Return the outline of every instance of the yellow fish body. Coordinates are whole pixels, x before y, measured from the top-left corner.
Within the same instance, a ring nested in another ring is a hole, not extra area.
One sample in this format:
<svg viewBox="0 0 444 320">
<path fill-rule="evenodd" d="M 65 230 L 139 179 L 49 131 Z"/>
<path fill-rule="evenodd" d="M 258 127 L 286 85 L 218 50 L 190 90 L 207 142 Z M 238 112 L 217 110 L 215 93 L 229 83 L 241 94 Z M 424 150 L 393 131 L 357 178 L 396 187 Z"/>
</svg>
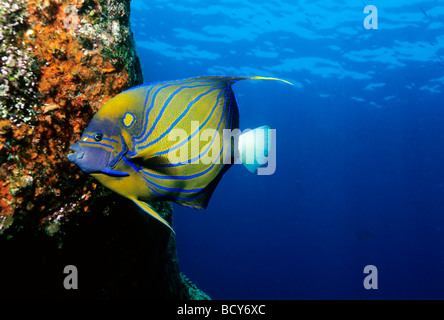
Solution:
<svg viewBox="0 0 444 320">
<path fill-rule="evenodd" d="M 187 79 L 162 82 L 134 87 L 118 95 L 105 104 L 96 114 L 78 142 L 71 147 L 74 152 L 67 156 L 70 160 L 111 190 L 133 201 L 144 211 L 170 228 L 169 224 L 154 210 L 148 202 L 163 200 L 173 201 L 179 204 L 199 209 L 206 208 L 213 192 L 223 175 L 234 162 L 238 151 L 237 143 L 225 134 L 239 128 L 239 114 L 235 98 L 231 86 L 237 81 L 247 79 L 264 79 L 281 80 L 275 78 L 253 77 L 198 77 Z M 270 131 L 268 127 L 261 127 L 266 131 L 261 142 L 264 157 L 267 157 L 270 140 Z M 262 164 L 263 160 L 254 159 L 248 163 L 240 158 L 252 173 Z"/>
</svg>

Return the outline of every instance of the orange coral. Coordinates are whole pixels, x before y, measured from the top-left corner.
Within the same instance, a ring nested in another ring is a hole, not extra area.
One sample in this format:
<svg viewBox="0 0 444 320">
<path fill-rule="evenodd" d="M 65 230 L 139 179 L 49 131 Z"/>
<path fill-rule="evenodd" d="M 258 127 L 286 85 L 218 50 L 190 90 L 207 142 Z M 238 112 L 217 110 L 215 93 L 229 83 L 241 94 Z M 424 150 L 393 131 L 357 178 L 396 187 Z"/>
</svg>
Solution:
<svg viewBox="0 0 444 320">
<path fill-rule="evenodd" d="M 43 213 L 43 217 L 35 218 L 42 222 L 51 218 L 57 210 L 65 212 L 75 210 L 88 211 L 91 191 L 96 188 L 96 184 L 89 184 L 87 189 L 74 188 L 71 180 L 83 180 L 78 183 L 86 184 L 87 176 L 78 173 L 78 169 L 67 160 L 66 156 L 73 141 L 77 140 L 94 114 L 107 101 L 124 89 L 130 86 L 131 78 L 124 66 L 115 66 L 110 59 L 102 54 L 99 49 L 87 50 L 83 47 L 75 31 L 66 29 L 65 21 L 70 13 L 65 9 L 69 5 L 80 9 L 84 1 L 62 0 L 28 0 L 29 24 L 32 36 L 22 37 L 27 51 L 33 53 L 36 60 L 40 62 L 40 79 L 38 87 L 41 98 L 41 104 L 34 108 L 35 116 L 31 124 L 22 123 L 17 125 L 7 120 L 0 121 L 0 156 L 2 163 L 0 170 L 1 183 L 0 188 L 0 216 L 12 215 L 18 210 L 36 210 Z M 86 23 L 91 23 L 89 14 L 79 15 L 78 19 Z M 59 196 L 65 196 L 65 202 L 54 199 Z M 95 7 L 101 8 L 97 0 Z M 0 231 L 2 222 L 0 218 Z"/>
</svg>

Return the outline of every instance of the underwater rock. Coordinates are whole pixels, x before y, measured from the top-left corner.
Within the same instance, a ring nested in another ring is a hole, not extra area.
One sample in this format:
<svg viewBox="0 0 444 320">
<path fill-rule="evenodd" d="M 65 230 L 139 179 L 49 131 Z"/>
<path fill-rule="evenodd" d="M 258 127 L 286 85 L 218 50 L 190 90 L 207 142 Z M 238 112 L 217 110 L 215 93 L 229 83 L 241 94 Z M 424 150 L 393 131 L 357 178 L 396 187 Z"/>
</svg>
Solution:
<svg viewBox="0 0 444 320">
<path fill-rule="evenodd" d="M 6 278 L 11 275 L 14 283 L 27 281 L 20 279 L 21 263 L 31 269 L 34 265 L 37 274 L 46 274 L 46 285 L 54 272 L 60 279 L 62 264 L 79 264 L 78 269 L 101 268 L 90 280 L 101 279 L 84 294 L 99 298 L 120 297 L 126 292 L 146 293 L 137 296 L 142 298 L 153 295 L 157 297 L 192 299 L 208 298 L 180 273 L 177 262 L 174 236 L 166 233 L 162 226 L 143 217 L 134 206 L 94 181 L 67 160 L 70 145 L 79 138 L 94 114 L 111 98 L 126 89 L 142 83 L 142 72 L 129 24 L 130 1 L 96 0 L 0 0 L 0 246 L 2 254 L 1 275 Z M 161 203 L 163 215 L 171 221 L 172 207 L 167 203 Z M 45 290 L 46 295 L 71 296 L 65 292 L 51 291 L 50 284 Z M 142 259 L 147 270 L 129 271 Z M 94 258 L 90 266 L 84 256 Z M 97 255 L 103 258 L 104 263 L 96 259 Z M 35 289 L 21 292 L 41 292 Z"/>
<path fill-rule="evenodd" d="M 0 174 L 2 183 L 0 187 L 1 200 L 0 233 L 12 225 L 15 219 L 18 225 L 28 222 L 48 229 L 49 234 L 57 233 L 57 227 L 74 212 L 87 212 L 93 194 L 105 192 L 76 169 L 66 158 L 69 147 L 79 136 L 92 117 L 104 103 L 125 89 L 142 83 L 141 67 L 136 54 L 129 24 L 129 1 L 81 1 L 43 0 L 37 1 L 15 0 L 1 0 L 1 44 L 0 109 L 1 113 L 0 128 Z"/>
</svg>

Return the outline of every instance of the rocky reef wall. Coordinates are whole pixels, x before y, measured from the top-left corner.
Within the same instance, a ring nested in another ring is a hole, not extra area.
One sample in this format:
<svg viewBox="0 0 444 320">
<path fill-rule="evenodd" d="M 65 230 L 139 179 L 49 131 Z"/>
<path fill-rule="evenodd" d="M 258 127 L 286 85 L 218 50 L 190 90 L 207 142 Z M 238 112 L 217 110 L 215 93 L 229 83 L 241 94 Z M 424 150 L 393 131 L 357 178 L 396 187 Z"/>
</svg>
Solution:
<svg viewBox="0 0 444 320">
<path fill-rule="evenodd" d="M 0 0 L 0 243 L 1 253 L 0 274 L 5 284 L 1 293 L 7 296 L 72 297 L 110 298 L 117 297 L 150 297 L 180 299 L 204 299 L 208 298 L 179 272 L 174 237 L 159 225 L 142 216 L 131 203 L 107 190 L 68 161 L 66 157 L 71 144 L 77 140 L 95 113 L 111 98 L 122 91 L 143 82 L 140 63 L 136 53 L 129 21 L 131 2 L 112 0 Z M 65 291 L 62 285 L 63 267 L 72 263 L 84 271 L 83 290 Z M 169 203 L 158 203 L 159 208 L 168 220 L 172 220 L 172 209 Z"/>
<path fill-rule="evenodd" d="M 2 183 L 0 187 L 1 201 L 0 232 L 14 225 L 14 220 L 30 219 L 34 225 L 40 224 L 51 234 L 57 232 L 58 226 L 74 212 L 87 212 L 90 205 L 92 193 L 102 192 L 87 176 L 79 174 L 78 170 L 65 159 L 69 147 L 80 135 L 98 109 L 116 94 L 132 86 L 142 83 L 142 74 L 129 26 L 129 1 L 79 1 L 45 0 L 37 1 L 15 0 L 1 0 L 1 44 L 0 108 L 1 112 L 0 129 L 0 175 Z M 23 222 L 17 221 L 18 226 Z M 77 187 L 84 184 L 84 188 Z"/>
</svg>

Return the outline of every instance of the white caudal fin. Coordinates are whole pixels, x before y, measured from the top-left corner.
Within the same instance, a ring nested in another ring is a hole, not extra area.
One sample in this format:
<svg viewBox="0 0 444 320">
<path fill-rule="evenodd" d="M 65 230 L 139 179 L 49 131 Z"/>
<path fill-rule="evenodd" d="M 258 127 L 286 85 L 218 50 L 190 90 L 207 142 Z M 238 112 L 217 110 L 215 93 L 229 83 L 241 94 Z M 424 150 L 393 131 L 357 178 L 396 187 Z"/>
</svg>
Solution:
<svg viewBox="0 0 444 320">
<path fill-rule="evenodd" d="M 267 163 L 267 159 L 269 151 L 271 148 L 272 135 L 272 131 L 269 126 L 264 126 L 248 131 L 244 133 L 239 136 L 238 146 L 239 154 L 239 158 L 244 165 L 250 172 L 255 173 L 259 167 Z"/>
</svg>

